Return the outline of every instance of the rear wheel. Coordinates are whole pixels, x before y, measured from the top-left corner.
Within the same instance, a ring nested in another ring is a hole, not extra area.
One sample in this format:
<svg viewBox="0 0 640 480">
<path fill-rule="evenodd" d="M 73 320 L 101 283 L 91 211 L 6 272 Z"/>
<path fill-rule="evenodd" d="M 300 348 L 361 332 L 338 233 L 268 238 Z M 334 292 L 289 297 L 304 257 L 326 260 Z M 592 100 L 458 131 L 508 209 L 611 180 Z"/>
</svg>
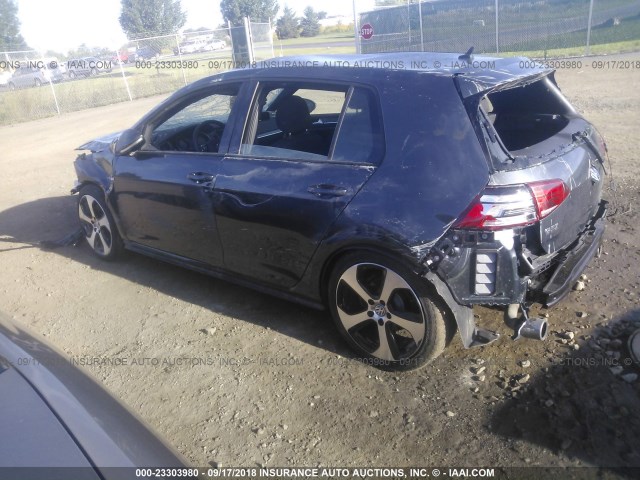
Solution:
<svg viewBox="0 0 640 480">
<path fill-rule="evenodd" d="M 328 297 L 333 318 L 339 330 L 353 348 L 366 358 L 366 362 L 385 370 L 412 370 L 425 365 L 442 353 L 447 342 L 447 329 L 442 313 L 428 297 L 428 288 L 420 278 L 399 262 L 383 255 L 369 253 L 349 255 L 340 260 L 334 269 L 330 280 Z"/>
<path fill-rule="evenodd" d="M 101 189 L 93 185 L 89 185 L 82 188 L 79 193 L 78 206 L 78 213 L 80 224 L 84 232 L 86 241 L 96 256 L 106 260 L 111 260 L 116 258 L 120 253 L 122 249 L 122 241 L 116 227 L 113 219 L 105 204 L 104 196 Z"/>
</svg>

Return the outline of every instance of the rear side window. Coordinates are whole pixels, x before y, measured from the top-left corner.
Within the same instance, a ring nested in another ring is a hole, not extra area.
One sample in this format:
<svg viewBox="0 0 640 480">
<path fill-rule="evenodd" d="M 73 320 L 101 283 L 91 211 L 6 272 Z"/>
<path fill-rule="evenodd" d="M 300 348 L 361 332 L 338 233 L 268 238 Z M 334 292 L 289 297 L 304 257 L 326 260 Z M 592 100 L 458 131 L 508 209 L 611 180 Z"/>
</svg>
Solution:
<svg viewBox="0 0 640 480">
<path fill-rule="evenodd" d="M 364 163 L 378 163 L 382 158 L 384 151 L 384 141 L 382 123 L 375 95 L 370 90 L 359 88 L 354 88 L 342 118 L 332 158 L 333 161 Z"/>
<path fill-rule="evenodd" d="M 245 156 L 261 158 L 281 158 L 294 160 L 327 161 L 351 163 L 377 163 L 381 158 L 384 148 L 381 120 L 375 94 L 367 89 L 345 85 L 316 85 L 307 83 L 277 82 L 262 85 L 252 107 L 243 137 L 240 153 Z"/>
</svg>

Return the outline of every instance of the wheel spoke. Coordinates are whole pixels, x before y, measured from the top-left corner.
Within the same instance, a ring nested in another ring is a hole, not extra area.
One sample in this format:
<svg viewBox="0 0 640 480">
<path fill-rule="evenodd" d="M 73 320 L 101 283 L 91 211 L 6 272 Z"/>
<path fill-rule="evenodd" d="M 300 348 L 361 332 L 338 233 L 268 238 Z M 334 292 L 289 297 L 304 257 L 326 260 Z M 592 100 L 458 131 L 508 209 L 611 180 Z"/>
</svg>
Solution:
<svg viewBox="0 0 640 480">
<path fill-rule="evenodd" d="M 385 269 L 385 273 L 384 284 L 380 296 L 380 300 L 382 300 L 388 304 L 394 291 L 398 289 L 410 289 L 409 285 L 397 274 L 389 269 Z"/>
<path fill-rule="evenodd" d="M 103 230 L 99 230 L 98 235 L 102 244 L 102 253 L 103 255 L 107 255 L 110 253 L 111 249 L 111 242 L 106 240 L 102 231 Z"/>
<path fill-rule="evenodd" d="M 79 218 L 83 221 L 90 224 L 91 222 L 91 218 L 88 217 L 84 211 L 82 207 L 82 205 L 80 205 L 79 208 Z"/>
<path fill-rule="evenodd" d="M 378 332 L 380 344 L 378 349 L 371 353 L 374 356 L 381 359 L 391 361 L 395 360 L 391 348 L 389 341 L 387 327 L 384 325 L 378 327 Z"/>
<path fill-rule="evenodd" d="M 90 214 L 93 218 L 97 218 L 97 215 L 95 210 L 94 209 L 94 203 L 97 201 L 91 197 L 87 197 L 87 203 Z M 99 205 L 98 208 L 100 208 Z"/>
<path fill-rule="evenodd" d="M 414 342 L 417 344 L 421 342 L 424 336 L 425 328 L 424 322 L 415 322 L 399 316 L 396 312 L 389 321 L 389 322 L 394 324 L 406 330 L 410 333 L 413 338 Z"/>
<path fill-rule="evenodd" d="M 105 216 L 107 215 L 103 215 L 103 217 L 98 219 L 97 222 L 100 227 L 103 228 L 107 229 L 109 232 L 111 231 L 109 222 L 107 217 Z"/>
<path fill-rule="evenodd" d="M 91 248 L 95 250 L 96 246 L 95 245 L 96 237 L 96 233 L 94 229 L 92 228 L 90 231 L 90 236 L 87 237 L 87 241 Z"/>
<path fill-rule="evenodd" d="M 364 302 L 367 302 L 371 297 L 363 288 L 358 281 L 357 276 L 357 270 L 358 266 L 354 265 L 344 272 L 341 278 L 341 280 L 349 286 L 357 295 L 361 297 Z"/>
<path fill-rule="evenodd" d="M 366 321 L 372 320 L 366 316 L 366 311 L 361 312 L 352 315 L 345 312 L 338 306 L 338 314 L 342 323 L 344 327 L 347 331 L 356 326 Z"/>
</svg>

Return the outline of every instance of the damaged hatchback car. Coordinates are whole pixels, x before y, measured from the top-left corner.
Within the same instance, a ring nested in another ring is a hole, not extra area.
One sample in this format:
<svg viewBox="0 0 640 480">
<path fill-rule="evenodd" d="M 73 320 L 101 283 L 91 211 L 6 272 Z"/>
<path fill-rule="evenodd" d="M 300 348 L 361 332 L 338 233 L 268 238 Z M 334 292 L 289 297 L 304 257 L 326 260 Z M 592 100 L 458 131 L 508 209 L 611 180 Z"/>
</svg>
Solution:
<svg viewBox="0 0 640 480">
<path fill-rule="evenodd" d="M 606 204 L 601 198 L 607 151 L 602 136 L 571 105 L 557 87 L 553 72 L 517 57 L 507 59 L 448 54 L 396 53 L 378 55 L 283 58 L 199 80 L 173 94 L 128 130 L 86 143 L 76 161 L 79 220 L 89 246 L 102 259 L 114 259 L 124 248 L 331 312 L 339 331 L 362 359 L 383 368 L 405 370 L 422 366 L 441 353 L 457 329 L 465 347 L 486 345 L 499 335 L 474 324 L 473 305 L 502 306 L 514 337 L 545 338 L 547 320 L 527 318 L 527 306 L 536 301 L 549 306 L 559 301 L 597 253 L 603 236 Z"/>
</svg>

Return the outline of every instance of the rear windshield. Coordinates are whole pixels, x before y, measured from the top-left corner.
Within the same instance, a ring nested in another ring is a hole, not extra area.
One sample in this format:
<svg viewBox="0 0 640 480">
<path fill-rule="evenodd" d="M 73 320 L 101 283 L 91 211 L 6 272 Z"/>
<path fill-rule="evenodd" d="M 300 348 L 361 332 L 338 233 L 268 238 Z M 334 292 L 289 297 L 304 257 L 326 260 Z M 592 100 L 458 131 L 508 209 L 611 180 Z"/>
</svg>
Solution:
<svg viewBox="0 0 640 480">
<path fill-rule="evenodd" d="M 493 92 L 483 97 L 479 106 L 480 121 L 483 125 L 494 157 L 498 164 L 511 164 L 517 159 L 548 156 L 552 152 L 565 145 L 570 145 L 573 141 L 570 133 L 565 132 L 573 120 L 582 120 L 549 76 L 528 85 Z"/>
</svg>

